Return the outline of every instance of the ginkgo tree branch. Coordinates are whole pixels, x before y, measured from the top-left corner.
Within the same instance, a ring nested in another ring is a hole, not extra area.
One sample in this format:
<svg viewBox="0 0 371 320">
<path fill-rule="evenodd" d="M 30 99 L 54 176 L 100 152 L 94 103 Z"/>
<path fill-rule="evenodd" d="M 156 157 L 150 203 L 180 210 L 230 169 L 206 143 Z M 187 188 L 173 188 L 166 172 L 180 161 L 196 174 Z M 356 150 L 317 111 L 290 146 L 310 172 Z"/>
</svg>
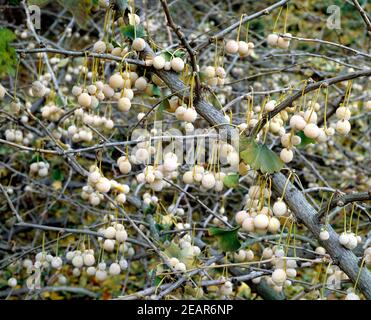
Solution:
<svg viewBox="0 0 371 320">
<path fill-rule="evenodd" d="M 359 275 L 358 286 L 368 299 L 371 299 L 371 279 L 370 272 L 365 268 L 361 270 L 356 256 L 350 251 L 340 245 L 337 234 L 331 227 L 327 227 L 330 234 L 330 240 L 319 242 L 324 246 L 334 262 L 346 273 L 353 282 L 356 282 Z M 318 241 L 321 228 L 315 209 L 308 203 L 303 195 L 289 182 L 288 188 L 285 194 L 285 200 L 290 208 L 298 219 L 313 233 Z M 344 81 L 371 75 L 371 69 L 352 73 L 328 79 L 308 85 L 304 90 L 298 92 L 282 101 L 273 111 L 264 115 L 249 135 L 257 134 L 267 121 L 289 106 L 302 95 L 317 89 L 323 86 L 327 86 Z M 223 113 L 203 98 L 201 98 L 195 104 L 195 108 L 200 115 L 212 125 L 225 128 L 226 128 L 231 135 L 232 126 L 226 121 Z M 155 70 L 156 73 L 170 89 L 182 98 L 190 98 L 183 93 L 187 91 L 185 84 L 181 81 L 176 73 L 162 70 Z M 285 176 L 280 173 L 273 174 L 272 185 L 279 192 L 283 190 L 286 180 Z M 153 51 L 147 46 L 143 53 L 146 55 L 153 55 Z"/>
<path fill-rule="evenodd" d="M 359 288 L 369 300 L 371 297 L 371 273 L 365 268 L 360 268 L 359 261 L 353 252 L 347 249 L 340 244 L 338 239 L 338 235 L 331 226 L 327 226 L 331 237 L 326 241 L 321 241 L 319 235 L 322 226 L 316 215 L 316 211 L 309 203 L 301 192 L 292 184 L 288 182 L 287 190 L 285 193 L 284 199 L 297 218 L 307 227 L 327 251 L 334 263 L 338 265 L 349 277 L 353 283 L 357 283 Z M 223 113 L 205 100 L 201 99 L 195 105 L 197 112 L 213 126 L 219 126 L 221 125 L 231 131 L 232 127 L 225 120 Z M 184 88 L 185 84 L 180 80 L 177 74 L 160 70 L 155 72 L 171 90 L 178 92 L 178 96 L 183 96 Z M 366 71 L 351 73 L 344 76 L 340 76 L 316 83 L 307 87 L 306 93 L 320 87 L 324 83 L 331 84 L 364 76 L 371 75 L 371 70 Z M 285 176 L 281 173 L 275 173 L 272 177 L 272 187 L 282 194 L 287 180 Z M 301 95 L 301 91 L 298 96 L 295 95 L 284 100 L 279 106 L 282 110 L 289 105 Z"/>
<path fill-rule="evenodd" d="M 201 84 L 199 75 L 198 71 L 198 67 L 196 58 L 196 54 L 195 50 L 191 47 L 184 34 L 181 30 L 181 27 L 175 24 L 172 17 L 166 0 L 161 0 L 161 2 L 166 18 L 168 26 L 174 31 L 181 43 L 185 48 L 188 52 L 195 77 L 196 87 L 196 98 L 197 100 L 200 96 L 201 92 Z"/>
<path fill-rule="evenodd" d="M 29 49 L 16 49 L 16 52 L 22 55 L 28 54 L 47 53 L 59 54 L 64 56 L 73 57 L 89 57 L 114 61 L 121 63 L 127 63 L 139 66 L 144 67 L 146 66 L 144 61 L 134 59 L 126 58 L 119 57 L 111 54 L 101 53 L 97 53 L 86 50 L 87 51 L 68 50 L 64 50 L 56 48 L 40 47 L 41 48 Z"/>
<path fill-rule="evenodd" d="M 346 74 L 327 79 L 307 85 L 303 90 L 300 90 L 294 94 L 289 96 L 276 106 L 275 109 L 269 112 L 265 113 L 262 117 L 250 132 L 248 136 L 255 137 L 268 121 L 285 109 L 292 106 L 293 102 L 303 96 L 303 95 L 322 87 L 327 87 L 335 84 L 341 82 L 358 78 L 362 77 L 366 77 L 371 75 L 371 69 L 368 69 L 360 71 Z"/>
<path fill-rule="evenodd" d="M 320 218 L 328 211 L 336 207 L 343 207 L 348 204 L 353 202 L 364 201 L 370 201 L 371 199 L 371 189 L 367 192 L 353 193 L 342 195 L 337 196 L 333 199 L 327 203 L 323 204 L 322 209 L 317 213 L 317 217 Z"/>
<path fill-rule="evenodd" d="M 296 218 L 300 220 L 314 235 L 330 256 L 334 264 L 338 265 L 348 276 L 352 281 L 353 283 L 357 283 L 359 290 L 365 295 L 367 299 L 371 299 L 371 275 L 367 268 L 360 268 L 361 262 L 352 251 L 347 249 L 340 244 L 338 235 L 334 229 L 329 225 L 326 226 L 330 236 L 328 240 L 321 240 L 319 234 L 323 226 L 320 222 L 316 214 L 316 210 L 311 206 L 300 191 L 281 173 L 275 173 L 272 178 L 272 186 L 281 195 L 286 185 L 285 201 L 294 213 Z"/>
</svg>

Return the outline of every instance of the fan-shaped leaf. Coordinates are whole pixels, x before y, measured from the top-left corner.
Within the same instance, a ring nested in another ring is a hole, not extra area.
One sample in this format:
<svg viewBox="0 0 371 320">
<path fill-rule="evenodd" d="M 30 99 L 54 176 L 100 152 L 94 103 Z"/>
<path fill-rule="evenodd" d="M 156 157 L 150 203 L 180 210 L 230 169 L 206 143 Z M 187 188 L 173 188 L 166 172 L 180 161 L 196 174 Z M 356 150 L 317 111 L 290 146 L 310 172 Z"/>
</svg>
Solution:
<svg viewBox="0 0 371 320">
<path fill-rule="evenodd" d="M 313 139 L 306 136 L 305 135 L 303 131 L 300 131 L 295 134 L 301 138 L 301 143 L 296 147 L 301 148 L 302 148 L 309 144 L 314 144 L 316 141 Z"/>
<path fill-rule="evenodd" d="M 238 231 L 239 227 L 238 227 L 231 229 L 225 229 L 214 227 L 208 228 L 208 232 L 210 236 L 214 236 L 216 237 L 218 241 L 218 245 L 221 250 L 225 252 L 231 251 L 235 251 L 239 249 L 241 245 L 239 240 L 238 239 Z"/>
<path fill-rule="evenodd" d="M 228 174 L 223 180 L 224 185 L 229 188 L 234 188 L 238 187 L 239 181 L 239 175 L 234 173 L 230 174 Z"/>
<path fill-rule="evenodd" d="M 136 26 L 129 25 L 122 27 L 120 30 L 123 35 L 128 38 L 132 40 L 139 37 L 140 38 L 144 38 L 146 34 L 145 33 L 145 29 L 141 26 Z"/>
<path fill-rule="evenodd" d="M 283 167 L 283 163 L 281 159 L 272 151 L 264 144 L 258 144 L 255 140 L 251 138 L 252 139 L 243 139 L 240 142 L 240 156 L 245 163 L 249 165 L 252 169 L 259 170 L 263 173 L 272 173 L 280 171 Z"/>
</svg>

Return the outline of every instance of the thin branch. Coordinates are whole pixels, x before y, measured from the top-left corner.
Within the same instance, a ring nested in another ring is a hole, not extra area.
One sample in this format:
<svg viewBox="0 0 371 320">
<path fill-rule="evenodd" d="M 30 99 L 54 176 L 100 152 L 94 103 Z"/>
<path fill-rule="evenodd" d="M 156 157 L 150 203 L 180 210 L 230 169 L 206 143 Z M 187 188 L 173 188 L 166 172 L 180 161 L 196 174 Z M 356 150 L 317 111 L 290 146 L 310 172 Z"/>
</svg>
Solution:
<svg viewBox="0 0 371 320">
<path fill-rule="evenodd" d="M 366 25 L 369 36 L 371 33 L 371 22 L 367 15 L 367 14 L 363 8 L 361 6 L 357 0 L 352 0 L 357 9 L 360 13 L 360 14 Z"/>
<path fill-rule="evenodd" d="M 327 203 L 323 204 L 322 209 L 317 213 L 317 217 L 320 218 L 328 211 L 331 210 L 336 207 L 343 207 L 350 203 L 354 202 L 365 201 L 370 201 L 371 199 L 371 189 L 367 192 L 353 193 L 349 194 L 341 195 L 335 197 L 329 202 L 325 202 Z"/>
<path fill-rule="evenodd" d="M 198 197 L 193 195 L 168 179 L 164 178 L 163 179 L 163 180 L 171 185 L 195 201 L 202 206 L 205 210 L 211 214 L 221 222 L 230 228 L 233 228 L 233 226 L 228 222 L 222 219 L 222 217 L 217 214 L 200 200 Z"/>
<path fill-rule="evenodd" d="M 48 154 L 54 154 L 61 155 L 62 153 L 58 151 L 54 150 L 41 149 L 37 148 L 29 147 L 22 145 L 9 141 L 2 139 L 0 139 L 0 143 L 8 145 L 12 147 L 14 147 L 21 150 L 28 151 L 43 153 Z"/>
<path fill-rule="evenodd" d="M 223 39 L 226 35 L 230 34 L 233 30 L 237 29 L 240 25 L 260 17 L 261 16 L 265 15 L 269 15 L 272 11 L 286 4 L 290 0 L 282 0 L 260 11 L 245 17 L 240 21 L 236 22 L 228 27 L 210 37 L 209 39 L 203 42 L 196 46 L 195 50 L 200 51 L 212 43 L 219 39 Z"/>
<path fill-rule="evenodd" d="M 0 184 L 0 188 L 6 199 L 10 208 L 15 216 L 17 220 L 17 221 L 22 222 L 23 220 L 21 216 L 20 216 L 18 212 L 15 208 L 7 192 L 1 183 Z"/>
<path fill-rule="evenodd" d="M 80 229 L 68 228 L 63 228 L 44 225 L 40 225 L 31 223 L 20 222 L 22 223 L 17 223 L 16 226 L 21 227 L 26 227 L 43 230 L 48 231 L 56 231 L 61 233 L 62 234 L 66 233 L 75 234 L 84 234 L 96 237 L 101 237 L 105 239 L 106 239 L 105 235 L 102 233 L 96 232 L 89 230 Z M 150 247 L 146 244 L 141 242 L 134 239 L 129 238 L 125 241 L 135 244 L 139 245 L 143 247 L 149 248 Z"/>
<path fill-rule="evenodd" d="M 201 94 L 201 84 L 200 80 L 198 67 L 196 57 L 196 51 L 191 47 L 184 34 L 181 30 L 181 27 L 175 24 L 171 16 L 168 5 L 166 0 L 160 0 L 165 14 L 166 16 L 168 26 L 173 30 L 182 44 L 186 49 L 189 55 L 191 62 L 191 63 L 195 77 L 196 85 L 196 99 L 200 99 L 199 98 Z"/>
<path fill-rule="evenodd" d="M 368 58 L 371 58 L 371 55 L 355 49 L 337 43 L 319 39 L 305 38 L 293 36 L 285 36 L 284 34 L 280 34 L 281 37 L 304 42 L 312 42 L 317 43 L 334 46 L 340 48 L 354 53 Z"/>
<path fill-rule="evenodd" d="M 303 95 L 315 90 L 321 87 L 327 87 L 343 81 L 345 81 L 361 77 L 366 77 L 371 75 L 371 69 L 367 69 L 365 70 L 351 73 L 326 79 L 315 83 L 313 83 L 307 86 L 302 90 L 300 90 L 291 96 L 285 99 L 280 103 L 276 106 L 274 110 L 264 114 L 262 117 L 249 134 L 250 138 L 256 136 L 266 123 L 283 110 L 291 106 L 294 101 L 298 99 Z"/>
<path fill-rule="evenodd" d="M 17 52 L 21 54 L 45 53 L 52 53 L 64 55 L 74 57 L 90 57 L 102 59 L 110 60 L 122 63 L 134 64 L 142 67 L 146 67 L 145 63 L 144 61 L 126 58 L 125 59 L 111 54 L 101 54 L 88 51 L 82 51 L 66 50 L 50 48 L 36 48 L 34 49 L 16 49 L 16 53 Z"/>
</svg>

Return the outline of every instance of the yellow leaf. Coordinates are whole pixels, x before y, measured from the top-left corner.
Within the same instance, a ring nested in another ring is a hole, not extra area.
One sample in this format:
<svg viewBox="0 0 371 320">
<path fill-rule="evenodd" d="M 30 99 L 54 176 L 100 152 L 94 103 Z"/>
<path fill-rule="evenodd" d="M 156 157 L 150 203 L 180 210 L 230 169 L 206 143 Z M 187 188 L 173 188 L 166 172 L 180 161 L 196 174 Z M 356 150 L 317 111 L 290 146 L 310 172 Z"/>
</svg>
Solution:
<svg viewBox="0 0 371 320">
<path fill-rule="evenodd" d="M 55 180 L 52 184 L 52 185 L 55 190 L 58 190 L 62 188 L 62 182 L 58 180 L 56 182 Z"/>
</svg>

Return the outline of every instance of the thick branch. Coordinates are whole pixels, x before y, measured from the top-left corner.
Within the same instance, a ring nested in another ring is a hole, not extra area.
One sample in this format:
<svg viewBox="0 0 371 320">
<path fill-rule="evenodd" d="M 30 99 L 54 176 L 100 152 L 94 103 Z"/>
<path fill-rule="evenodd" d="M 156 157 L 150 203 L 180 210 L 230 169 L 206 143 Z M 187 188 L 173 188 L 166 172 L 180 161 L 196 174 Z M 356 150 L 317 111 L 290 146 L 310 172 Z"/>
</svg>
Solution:
<svg viewBox="0 0 371 320">
<path fill-rule="evenodd" d="M 277 173 L 273 175 L 272 183 L 275 190 L 276 189 L 281 195 L 287 182 L 287 188 L 285 195 L 285 201 L 298 219 L 311 231 L 325 249 L 332 259 L 349 277 L 354 284 L 356 281 L 359 274 L 358 288 L 363 292 L 367 299 L 371 299 L 371 275 L 367 268 L 360 269 L 359 262 L 357 258 L 352 251 L 345 248 L 339 242 L 339 236 L 330 225 L 326 226 L 331 238 L 325 241 L 320 240 L 319 235 L 321 231 L 322 225 L 319 221 L 315 210 L 307 201 L 300 191 L 290 182 L 288 182 L 286 177 L 282 173 Z"/>
</svg>

